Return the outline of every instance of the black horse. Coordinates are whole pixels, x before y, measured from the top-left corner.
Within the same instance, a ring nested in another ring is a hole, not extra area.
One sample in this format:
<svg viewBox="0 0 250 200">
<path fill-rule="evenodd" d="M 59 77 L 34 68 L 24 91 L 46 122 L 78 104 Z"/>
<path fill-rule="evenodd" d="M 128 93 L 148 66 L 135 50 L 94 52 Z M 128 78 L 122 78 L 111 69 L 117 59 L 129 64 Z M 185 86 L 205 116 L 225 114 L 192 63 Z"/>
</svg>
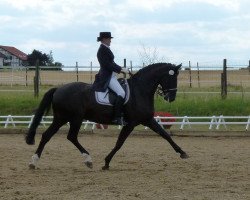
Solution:
<svg viewBox="0 0 250 200">
<path fill-rule="evenodd" d="M 34 139 L 36 132 L 36 130 L 46 110 L 48 111 L 52 103 L 53 115 L 54 115 L 52 124 L 49 127 L 42 135 L 40 143 L 36 152 L 32 157 L 30 164 L 30 168 L 35 168 L 38 161 L 46 144 L 59 129 L 60 127 L 69 122 L 70 126 L 67 138 L 70 141 L 77 147 L 84 157 L 84 163 L 90 168 L 92 168 L 92 161 L 89 154 L 78 141 L 77 136 L 83 120 L 88 120 L 103 124 L 110 124 L 112 119 L 113 110 L 112 106 L 98 104 L 95 100 L 95 93 L 90 84 L 77 82 L 64 85 L 58 88 L 52 88 L 45 94 L 36 112 L 29 130 L 25 138 L 27 144 L 34 144 Z M 177 153 L 180 153 L 180 158 L 188 158 L 188 155 L 173 141 L 168 133 L 158 124 L 154 118 L 154 95 L 159 84 L 161 86 L 164 95 L 164 99 L 170 102 L 175 100 L 177 89 L 177 78 L 181 65 L 177 66 L 167 63 L 156 63 L 143 68 L 127 80 L 130 90 L 130 98 L 123 108 L 124 118 L 127 123 L 127 125 L 122 128 L 115 146 L 107 156 L 105 160 L 104 170 L 109 169 L 109 165 L 111 160 L 117 151 L 120 149 L 127 138 L 136 126 L 141 124 L 148 127 L 168 141 Z"/>
</svg>

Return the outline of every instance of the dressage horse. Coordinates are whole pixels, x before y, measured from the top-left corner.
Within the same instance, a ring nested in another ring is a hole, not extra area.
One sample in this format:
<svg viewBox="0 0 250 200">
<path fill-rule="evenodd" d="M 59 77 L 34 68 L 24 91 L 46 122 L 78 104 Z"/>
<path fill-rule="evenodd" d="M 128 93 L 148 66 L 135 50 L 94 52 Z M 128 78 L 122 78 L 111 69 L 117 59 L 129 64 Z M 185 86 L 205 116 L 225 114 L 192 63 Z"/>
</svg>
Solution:
<svg viewBox="0 0 250 200">
<path fill-rule="evenodd" d="M 43 134 L 39 145 L 29 164 L 30 168 L 35 168 L 44 148 L 46 144 L 59 129 L 68 122 L 70 126 L 67 138 L 78 148 L 82 155 L 84 163 L 87 167 L 92 168 L 92 160 L 89 153 L 79 142 L 77 136 L 83 120 L 88 120 L 102 124 L 110 124 L 112 119 L 113 110 L 113 106 L 103 105 L 98 104 L 95 99 L 95 91 L 93 91 L 91 84 L 79 82 L 73 82 L 57 88 L 53 88 L 46 92 L 36 112 L 31 125 L 25 139 L 27 144 L 34 144 L 35 140 L 34 140 L 37 128 L 45 112 L 49 110 L 52 104 L 53 114 L 53 119 L 52 123 L 49 127 Z M 105 158 L 105 164 L 102 169 L 105 170 L 109 169 L 109 165 L 111 160 L 115 154 L 122 146 L 127 138 L 136 126 L 141 124 L 148 127 L 168 141 L 175 151 L 180 154 L 180 158 L 188 158 L 188 155 L 175 143 L 167 132 L 158 124 L 154 118 L 154 95 L 159 85 L 160 87 L 161 85 L 165 100 L 171 102 L 175 100 L 177 89 L 177 78 L 181 65 L 176 66 L 169 63 L 156 63 L 143 68 L 129 78 L 127 80 L 130 90 L 130 98 L 123 108 L 124 118 L 127 123 L 121 130 L 115 146 Z"/>
</svg>

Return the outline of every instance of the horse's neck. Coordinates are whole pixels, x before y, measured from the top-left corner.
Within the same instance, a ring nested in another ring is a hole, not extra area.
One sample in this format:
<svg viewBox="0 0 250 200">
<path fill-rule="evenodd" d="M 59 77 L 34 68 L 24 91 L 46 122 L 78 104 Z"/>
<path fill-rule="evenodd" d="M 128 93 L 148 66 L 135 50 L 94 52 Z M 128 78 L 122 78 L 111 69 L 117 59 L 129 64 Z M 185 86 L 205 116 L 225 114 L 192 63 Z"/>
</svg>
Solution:
<svg viewBox="0 0 250 200">
<path fill-rule="evenodd" d="M 155 92 L 159 83 L 159 78 L 160 80 L 161 74 L 159 73 L 154 72 L 150 73 L 151 72 L 144 74 L 138 77 L 137 76 L 135 80 L 132 80 L 133 83 L 141 87 L 141 91 L 145 91 L 146 93 L 150 95 L 154 95 Z"/>
</svg>

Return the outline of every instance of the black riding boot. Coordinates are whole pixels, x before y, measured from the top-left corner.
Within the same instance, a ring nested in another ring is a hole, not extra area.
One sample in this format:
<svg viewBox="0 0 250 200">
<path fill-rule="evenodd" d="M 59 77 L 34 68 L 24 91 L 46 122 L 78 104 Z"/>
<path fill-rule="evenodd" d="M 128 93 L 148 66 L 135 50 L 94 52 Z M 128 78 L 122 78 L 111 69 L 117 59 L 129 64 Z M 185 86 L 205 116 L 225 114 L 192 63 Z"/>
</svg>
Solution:
<svg viewBox="0 0 250 200">
<path fill-rule="evenodd" d="M 123 120 L 122 114 L 122 111 L 124 100 L 121 96 L 118 96 L 115 102 L 114 107 L 114 116 L 112 122 L 113 124 L 120 125 L 124 125 L 128 124 Z"/>
</svg>

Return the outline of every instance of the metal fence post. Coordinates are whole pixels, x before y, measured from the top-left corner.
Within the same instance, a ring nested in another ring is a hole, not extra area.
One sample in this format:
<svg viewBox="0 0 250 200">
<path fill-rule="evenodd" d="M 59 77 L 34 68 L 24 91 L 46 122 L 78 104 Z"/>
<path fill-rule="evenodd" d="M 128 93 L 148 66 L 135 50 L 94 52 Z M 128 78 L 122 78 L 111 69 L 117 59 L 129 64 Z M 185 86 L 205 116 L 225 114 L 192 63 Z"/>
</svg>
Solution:
<svg viewBox="0 0 250 200">
<path fill-rule="evenodd" d="M 198 78 L 197 76 L 198 80 L 198 86 L 200 89 L 200 76 L 199 65 L 197 61 L 197 74 Z"/>
<path fill-rule="evenodd" d="M 28 86 L 28 67 L 26 65 L 25 72 L 25 86 Z"/>
<path fill-rule="evenodd" d="M 192 87 L 192 83 L 191 70 L 191 62 L 189 60 L 189 79 L 190 89 Z"/>
<path fill-rule="evenodd" d="M 222 99 L 226 99 L 227 95 L 227 59 L 224 59 L 223 62 L 223 73 L 221 75 L 221 95 Z"/>
<path fill-rule="evenodd" d="M 124 68 L 126 68 L 126 59 L 124 59 Z M 123 77 L 126 78 L 126 74 L 124 74 Z"/>
<path fill-rule="evenodd" d="M 91 69 L 90 74 L 90 82 L 92 85 L 93 81 L 93 76 L 92 78 L 93 74 L 93 65 L 91 60 L 90 67 L 90 71 Z"/>
<path fill-rule="evenodd" d="M 34 96 L 37 97 L 39 96 L 39 60 L 37 60 L 36 63 L 35 71 L 34 82 Z"/>
<path fill-rule="evenodd" d="M 133 71 L 132 60 L 131 62 L 130 60 L 130 68 L 131 74 Z"/>
<path fill-rule="evenodd" d="M 79 77 L 78 66 L 78 62 L 76 62 L 76 70 L 77 82 L 79 81 Z"/>
<path fill-rule="evenodd" d="M 250 74 L 250 61 L 249 59 L 249 63 L 248 68 Z"/>
<path fill-rule="evenodd" d="M 124 59 L 124 68 L 126 68 L 126 59 Z"/>
</svg>

